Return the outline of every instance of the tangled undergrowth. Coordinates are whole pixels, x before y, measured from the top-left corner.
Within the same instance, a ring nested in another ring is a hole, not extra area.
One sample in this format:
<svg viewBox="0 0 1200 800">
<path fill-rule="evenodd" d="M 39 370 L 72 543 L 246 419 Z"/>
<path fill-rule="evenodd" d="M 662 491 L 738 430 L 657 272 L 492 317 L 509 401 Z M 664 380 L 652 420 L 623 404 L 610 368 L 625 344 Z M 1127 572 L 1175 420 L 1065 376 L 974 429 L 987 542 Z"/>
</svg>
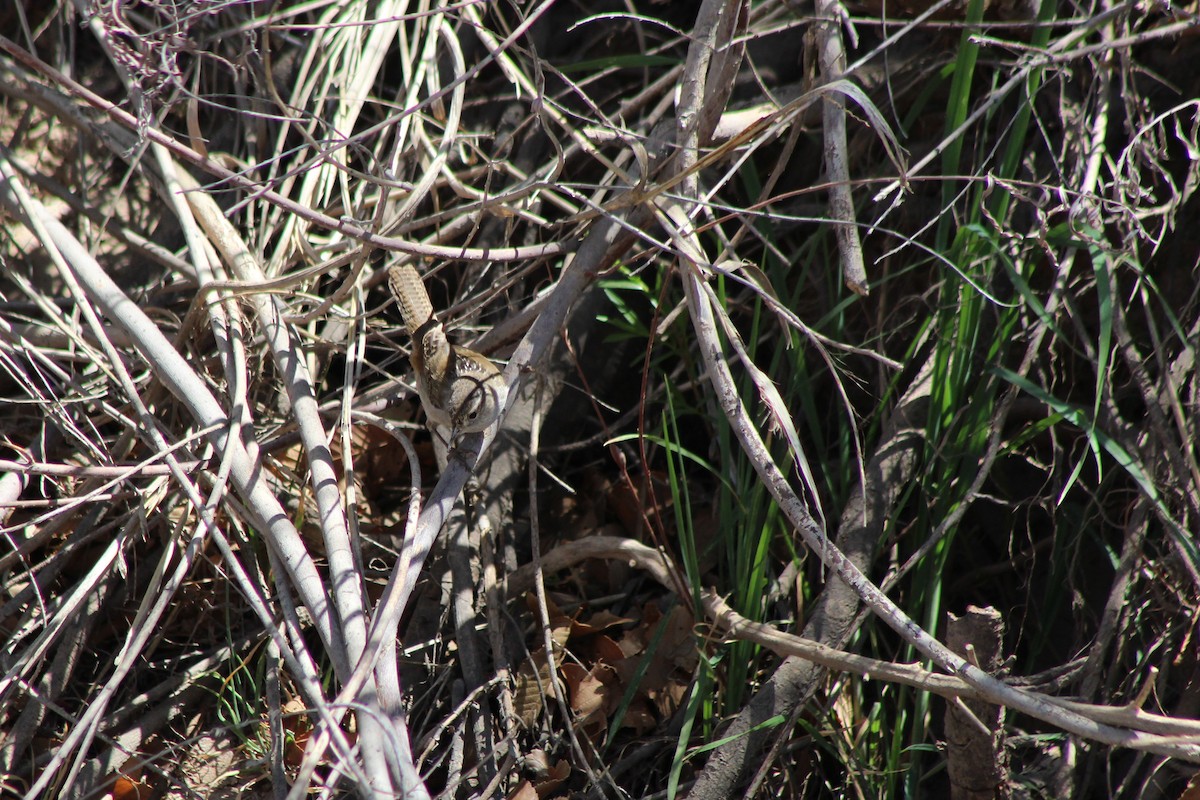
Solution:
<svg viewBox="0 0 1200 800">
<path fill-rule="evenodd" d="M 166 0 L 103 3 L 19 0 L 0 10 L 0 629 L 0 795 L 18 797 L 547 797 L 994 797 L 1194 797 L 1200 733 L 1196 620 L 1200 607 L 1200 416 L 1197 187 L 1200 170 L 1200 31 L 1197 4 L 863 3 L 721 0 L 646 3 Z M 407 335 L 385 289 L 388 266 L 414 264 L 452 335 L 503 366 L 509 407 L 499 429 L 454 438 L 429 427 L 411 389 Z"/>
</svg>

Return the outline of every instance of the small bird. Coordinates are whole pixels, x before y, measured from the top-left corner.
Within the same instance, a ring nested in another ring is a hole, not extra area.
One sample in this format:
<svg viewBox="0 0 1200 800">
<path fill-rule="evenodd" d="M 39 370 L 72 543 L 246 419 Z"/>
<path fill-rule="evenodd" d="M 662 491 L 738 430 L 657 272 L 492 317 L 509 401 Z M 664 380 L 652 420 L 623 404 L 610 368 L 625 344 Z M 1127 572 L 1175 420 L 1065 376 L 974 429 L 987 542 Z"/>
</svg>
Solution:
<svg viewBox="0 0 1200 800">
<path fill-rule="evenodd" d="M 432 305 L 420 275 L 410 264 L 388 267 L 389 284 L 412 340 L 411 361 L 415 373 L 416 385 L 428 418 L 436 424 L 450 429 L 452 439 L 459 434 L 483 431 L 496 420 L 500 412 L 500 396 L 504 383 L 499 368 L 490 360 L 477 352 L 449 343 L 442 324 L 434 315 Z"/>
</svg>

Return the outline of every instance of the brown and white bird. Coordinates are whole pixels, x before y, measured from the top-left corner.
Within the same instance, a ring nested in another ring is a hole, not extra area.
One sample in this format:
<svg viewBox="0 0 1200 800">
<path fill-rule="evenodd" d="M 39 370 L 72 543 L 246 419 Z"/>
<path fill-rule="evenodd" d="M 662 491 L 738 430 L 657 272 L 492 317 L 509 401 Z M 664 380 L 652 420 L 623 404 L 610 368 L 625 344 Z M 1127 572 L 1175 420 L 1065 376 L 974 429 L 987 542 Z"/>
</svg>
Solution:
<svg viewBox="0 0 1200 800">
<path fill-rule="evenodd" d="M 499 416 L 503 381 L 500 370 L 491 360 L 472 350 L 450 343 L 441 322 L 435 317 L 430 299 L 420 276 L 413 266 L 406 264 L 388 268 L 389 284 L 412 340 L 411 362 L 415 373 L 416 385 L 428 418 L 436 424 L 450 429 L 452 438 L 458 434 L 483 431 Z"/>
</svg>

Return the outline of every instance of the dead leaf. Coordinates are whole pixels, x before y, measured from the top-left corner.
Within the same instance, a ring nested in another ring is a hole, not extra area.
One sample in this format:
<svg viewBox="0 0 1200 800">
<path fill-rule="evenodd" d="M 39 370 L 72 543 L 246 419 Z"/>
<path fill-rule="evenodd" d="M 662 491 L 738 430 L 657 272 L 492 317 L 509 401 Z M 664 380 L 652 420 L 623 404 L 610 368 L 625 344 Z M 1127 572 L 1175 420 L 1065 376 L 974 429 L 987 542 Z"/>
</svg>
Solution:
<svg viewBox="0 0 1200 800">
<path fill-rule="evenodd" d="M 514 710 L 518 718 L 526 729 L 532 728 L 536 723 L 544 708 L 545 702 L 545 692 L 549 690 L 550 675 L 544 652 L 540 650 L 531 654 L 530 658 L 522 663 L 515 676 L 513 695 Z"/>
</svg>

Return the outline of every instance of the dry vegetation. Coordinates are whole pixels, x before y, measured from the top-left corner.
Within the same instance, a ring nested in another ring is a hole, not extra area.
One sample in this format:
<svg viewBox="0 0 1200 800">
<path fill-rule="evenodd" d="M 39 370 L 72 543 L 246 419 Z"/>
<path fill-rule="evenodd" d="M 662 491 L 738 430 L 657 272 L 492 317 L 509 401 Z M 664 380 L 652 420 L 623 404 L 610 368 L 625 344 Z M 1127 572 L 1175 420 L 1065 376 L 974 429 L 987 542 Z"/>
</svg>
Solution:
<svg viewBox="0 0 1200 800">
<path fill-rule="evenodd" d="M 1200 51 L 1197 4 L 849 3 L 740 0 L 635 3 L 174 0 L 16 0 L 0 7 L 0 712 L 0 795 L 18 797 L 543 797 L 1196 797 L 1200 703 L 1199 273 Z M 458 438 L 447 462 L 409 389 L 408 341 L 384 285 L 387 265 L 414 263 L 455 337 L 505 364 L 509 408 L 500 429 Z"/>
</svg>

